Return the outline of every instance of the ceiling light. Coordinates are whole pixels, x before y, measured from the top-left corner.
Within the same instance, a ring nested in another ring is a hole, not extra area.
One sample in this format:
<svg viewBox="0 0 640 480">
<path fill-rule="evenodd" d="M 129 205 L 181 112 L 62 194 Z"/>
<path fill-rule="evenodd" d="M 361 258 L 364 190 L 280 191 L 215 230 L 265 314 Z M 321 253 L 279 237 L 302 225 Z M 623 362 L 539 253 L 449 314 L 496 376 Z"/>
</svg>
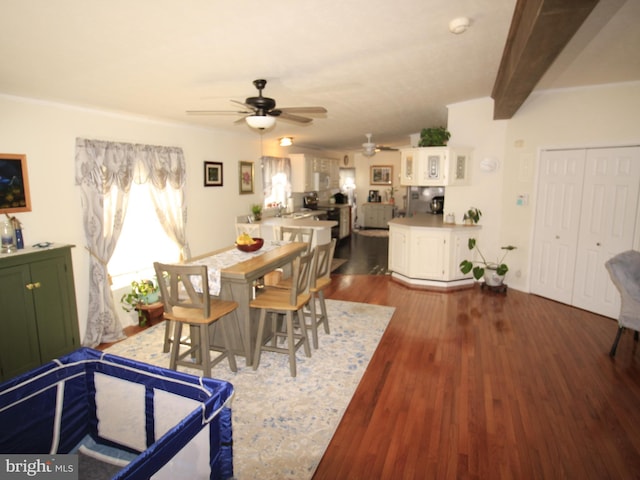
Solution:
<svg viewBox="0 0 640 480">
<path fill-rule="evenodd" d="M 454 19 L 449 23 L 449 29 L 451 33 L 458 34 L 464 33 L 470 25 L 470 20 L 466 17 L 458 17 Z"/>
<path fill-rule="evenodd" d="M 280 141 L 279 145 L 282 147 L 284 147 L 291 146 L 293 143 L 293 138 L 291 137 L 282 137 L 278 140 Z"/>
<path fill-rule="evenodd" d="M 266 129 L 272 127 L 275 123 L 276 119 L 274 117 L 263 115 L 256 115 L 252 116 L 245 117 L 246 122 L 251 128 L 260 129 Z"/>
<path fill-rule="evenodd" d="M 376 151 L 376 147 L 375 143 L 372 143 L 371 140 L 372 135 L 373 134 L 369 133 L 364 135 L 367 137 L 367 142 L 362 144 L 363 150 L 362 154 L 366 157 L 371 157 L 375 155 Z"/>
</svg>

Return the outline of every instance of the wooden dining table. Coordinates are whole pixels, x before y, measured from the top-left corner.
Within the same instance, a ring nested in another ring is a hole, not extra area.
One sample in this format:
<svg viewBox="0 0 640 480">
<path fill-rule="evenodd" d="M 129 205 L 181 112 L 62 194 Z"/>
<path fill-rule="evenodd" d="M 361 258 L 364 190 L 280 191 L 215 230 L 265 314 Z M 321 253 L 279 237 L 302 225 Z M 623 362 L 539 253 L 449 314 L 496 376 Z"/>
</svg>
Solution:
<svg viewBox="0 0 640 480">
<path fill-rule="evenodd" d="M 258 312 L 250 309 L 250 303 L 256 290 L 254 286 L 255 282 L 276 269 L 286 267 L 298 256 L 307 249 L 307 244 L 303 242 L 291 242 L 277 246 L 257 256 L 247 254 L 247 259 L 220 269 L 220 287 L 219 298 L 227 300 L 233 300 L 239 304 L 236 313 L 238 322 L 234 324 L 232 315 L 220 320 L 226 322 L 227 332 L 232 331 L 231 347 L 236 355 L 245 356 L 246 365 L 252 365 L 257 338 L 257 326 Z M 237 247 L 233 246 L 191 258 L 186 263 L 206 263 L 207 259 Z M 211 333 L 211 344 L 215 346 L 223 346 L 221 333 L 214 323 Z"/>
</svg>

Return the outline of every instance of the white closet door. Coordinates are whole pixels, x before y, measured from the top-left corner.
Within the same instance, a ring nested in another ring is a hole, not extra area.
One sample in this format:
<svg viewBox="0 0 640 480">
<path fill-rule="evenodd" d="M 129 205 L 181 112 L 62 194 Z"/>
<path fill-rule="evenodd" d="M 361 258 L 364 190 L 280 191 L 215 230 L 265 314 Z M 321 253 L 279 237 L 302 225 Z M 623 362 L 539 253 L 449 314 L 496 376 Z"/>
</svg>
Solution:
<svg viewBox="0 0 640 480">
<path fill-rule="evenodd" d="M 579 228 L 586 150 L 578 150 L 542 151 L 538 183 L 537 202 L 532 259 L 531 290 L 534 293 L 564 303 L 571 304 L 574 281 L 576 250 Z"/>
<path fill-rule="evenodd" d="M 603 315 L 617 319 L 620 309 L 620 300 L 619 295 L 604 266 L 606 261 L 618 253 L 632 248 L 640 184 L 640 146 L 620 148 L 593 149 L 587 150 L 587 160 L 585 172 L 581 219 L 577 246 L 575 284 L 572 305 Z"/>
</svg>

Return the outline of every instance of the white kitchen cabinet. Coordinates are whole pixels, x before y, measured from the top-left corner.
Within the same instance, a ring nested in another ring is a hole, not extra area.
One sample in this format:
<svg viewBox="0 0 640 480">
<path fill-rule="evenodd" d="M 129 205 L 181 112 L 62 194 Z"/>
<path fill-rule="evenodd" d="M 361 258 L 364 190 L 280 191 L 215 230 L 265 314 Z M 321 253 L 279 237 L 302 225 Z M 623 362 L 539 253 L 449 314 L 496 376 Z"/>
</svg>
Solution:
<svg viewBox="0 0 640 480">
<path fill-rule="evenodd" d="M 410 247 L 409 276 L 413 278 L 427 278 L 435 280 L 445 280 L 448 272 L 447 266 L 448 256 L 447 243 L 451 233 L 440 229 L 415 229 L 411 231 L 410 240 Z"/>
<path fill-rule="evenodd" d="M 360 226 L 364 228 L 388 228 L 388 223 L 393 217 L 393 213 L 394 205 L 390 204 L 376 203 L 366 203 L 361 206 L 360 222 Z"/>
<path fill-rule="evenodd" d="M 339 188 L 339 162 L 337 159 L 318 157 L 313 157 L 303 154 L 290 154 L 289 157 L 291 161 L 292 173 L 291 183 L 293 192 L 307 192 L 322 189 L 326 189 Z M 315 178 L 315 173 L 323 175 L 328 181 L 316 189 Z"/>
<path fill-rule="evenodd" d="M 401 150 L 401 170 L 400 181 L 402 185 L 415 186 L 433 186 L 466 185 L 470 183 L 469 173 L 471 149 L 464 147 L 421 147 Z"/>
<path fill-rule="evenodd" d="M 389 248 L 388 267 L 390 271 L 409 275 L 409 254 L 410 230 L 408 226 L 390 226 Z"/>
</svg>

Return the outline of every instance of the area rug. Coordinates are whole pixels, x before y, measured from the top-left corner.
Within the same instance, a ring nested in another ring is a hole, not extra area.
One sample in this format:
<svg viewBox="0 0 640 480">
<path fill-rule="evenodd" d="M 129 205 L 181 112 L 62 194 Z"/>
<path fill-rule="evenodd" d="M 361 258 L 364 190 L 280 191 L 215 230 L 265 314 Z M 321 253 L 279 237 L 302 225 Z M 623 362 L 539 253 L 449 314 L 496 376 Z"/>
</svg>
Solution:
<svg viewBox="0 0 640 480">
<path fill-rule="evenodd" d="M 312 356 L 308 359 L 300 349 L 297 354 L 297 378 L 290 377 L 287 355 L 263 352 L 258 370 L 247 367 L 243 357 L 238 357 L 238 373 L 231 372 L 225 360 L 212 369 L 212 377 L 232 382 L 235 391 L 232 408 L 234 463 L 234 477 L 241 480 L 258 479 L 310 479 L 314 472 L 394 312 L 395 308 L 359 303 L 327 300 L 327 304 L 331 333 L 326 335 L 320 327 L 318 350 L 311 348 Z M 159 324 L 108 348 L 109 353 L 168 368 L 170 356 L 162 352 L 164 325 Z M 184 369 L 179 370 L 198 374 L 198 370 Z"/>
<path fill-rule="evenodd" d="M 385 229 L 358 229 L 360 230 L 355 230 L 356 234 L 368 237 L 389 238 L 389 230 Z"/>
</svg>

